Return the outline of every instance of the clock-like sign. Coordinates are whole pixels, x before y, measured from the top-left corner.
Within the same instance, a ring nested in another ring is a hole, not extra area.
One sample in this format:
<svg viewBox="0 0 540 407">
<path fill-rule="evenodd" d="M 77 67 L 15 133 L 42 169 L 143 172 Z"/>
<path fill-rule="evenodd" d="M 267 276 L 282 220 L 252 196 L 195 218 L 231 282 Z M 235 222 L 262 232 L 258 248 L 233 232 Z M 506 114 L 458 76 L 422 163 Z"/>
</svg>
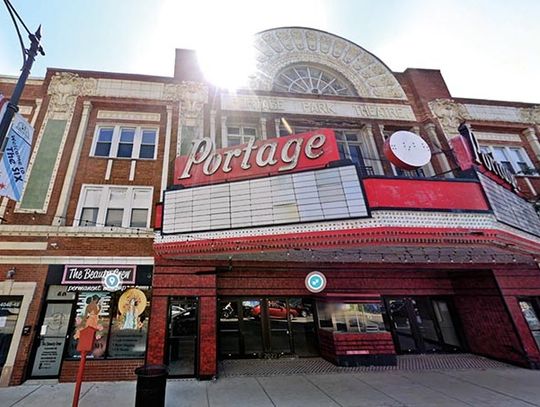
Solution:
<svg viewBox="0 0 540 407">
<path fill-rule="evenodd" d="M 414 133 L 401 130 L 394 133 L 385 141 L 383 150 L 385 155 L 393 165 L 401 169 L 408 170 L 419 168 L 427 164 L 431 158 L 431 152 L 429 146 L 421 137 Z"/>
</svg>

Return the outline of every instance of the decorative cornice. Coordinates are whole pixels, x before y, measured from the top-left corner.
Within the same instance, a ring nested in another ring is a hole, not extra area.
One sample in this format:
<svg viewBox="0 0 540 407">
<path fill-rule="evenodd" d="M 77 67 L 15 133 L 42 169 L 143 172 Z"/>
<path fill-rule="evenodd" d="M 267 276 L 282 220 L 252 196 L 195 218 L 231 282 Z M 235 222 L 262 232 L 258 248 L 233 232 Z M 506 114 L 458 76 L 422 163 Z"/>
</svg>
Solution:
<svg viewBox="0 0 540 407">
<path fill-rule="evenodd" d="M 451 99 L 437 99 L 432 101 L 428 104 L 433 115 L 438 119 L 445 134 L 448 139 L 457 134 L 457 130 L 460 124 L 464 121 L 471 118 L 464 105 L 458 103 Z"/>
<path fill-rule="evenodd" d="M 92 96 L 96 94 L 97 84 L 97 79 L 93 78 L 80 78 L 77 74 L 68 72 L 57 72 L 51 79 L 48 89 L 48 94 L 50 97 L 49 110 L 53 112 L 58 112 L 67 113 L 73 109 L 78 96 Z"/>
</svg>

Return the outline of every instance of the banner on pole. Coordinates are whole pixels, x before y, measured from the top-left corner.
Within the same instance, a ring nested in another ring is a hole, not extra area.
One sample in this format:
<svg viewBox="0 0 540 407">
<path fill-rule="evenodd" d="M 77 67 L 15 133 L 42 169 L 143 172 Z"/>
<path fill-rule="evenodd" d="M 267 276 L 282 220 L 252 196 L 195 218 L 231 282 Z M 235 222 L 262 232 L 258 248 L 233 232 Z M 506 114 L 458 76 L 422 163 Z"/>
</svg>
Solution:
<svg viewBox="0 0 540 407">
<path fill-rule="evenodd" d="M 32 127 L 23 116 L 17 113 L 14 117 L 10 128 L 7 133 L 5 147 L 2 158 L 0 162 L 0 196 L 5 196 L 16 201 L 20 201 L 26 176 L 26 171 L 31 151 L 33 133 L 34 129 Z"/>
</svg>

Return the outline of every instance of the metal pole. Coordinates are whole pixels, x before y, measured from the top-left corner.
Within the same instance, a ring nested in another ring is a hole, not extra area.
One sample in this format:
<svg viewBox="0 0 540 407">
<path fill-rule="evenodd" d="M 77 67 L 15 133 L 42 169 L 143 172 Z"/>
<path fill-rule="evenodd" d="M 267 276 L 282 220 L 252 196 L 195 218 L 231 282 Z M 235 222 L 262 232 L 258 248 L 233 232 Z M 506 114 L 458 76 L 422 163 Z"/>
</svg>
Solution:
<svg viewBox="0 0 540 407">
<path fill-rule="evenodd" d="M 21 74 L 7 105 L 5 113 L 0 123 L 0 153 L 3 153 L 5 139 L 7 132 L 15 113 L 19 110 L 18 105 L 20 98 L 22 94 L 28 77 L 36 56 L 39 51 L 44 56 L 43 48 L 40 46 L 41 32 L 41 24 L 35 34 L 29 34 L 29 38 L 31 42 L 30 49 L 26 51 L 27 57 L 23 66 Z"/>
<path fill-rule="evenodd" d="M 84 372 L 87 352 L 85 351 L 81 351 L 81 358 L 77 375 L 76 383 L 73 400 L 72 407 L 78 407 L 81 387 Z"/>
</svg>

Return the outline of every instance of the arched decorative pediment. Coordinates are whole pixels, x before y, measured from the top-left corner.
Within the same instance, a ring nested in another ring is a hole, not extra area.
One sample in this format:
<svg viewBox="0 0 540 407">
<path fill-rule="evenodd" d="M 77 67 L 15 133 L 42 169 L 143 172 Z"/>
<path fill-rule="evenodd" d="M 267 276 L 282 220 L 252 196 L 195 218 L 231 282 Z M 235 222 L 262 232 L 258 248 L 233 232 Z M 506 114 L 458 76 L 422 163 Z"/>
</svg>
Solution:
<svg viewBox="0 0 540 407">
<path fill-rule="evenodd" d="M 256 34 L 255 45 L 257 52 L 257 71 L 251 83 L 251 88 L 270 91 L 274 89 L 274 82 L 279 74 L 288 68 L 302 64 L 327 68 L 328 72 L 335 72 L 352 84 L 357 95 L 363 97 L 405 100 L 406 96 L 401 86 L 391 71 L 380 60 L 370 53 L 357 45 L 340 37 L 322 31 L 304 28 L 289 28 L 273 29 Z"/>
</svg>

